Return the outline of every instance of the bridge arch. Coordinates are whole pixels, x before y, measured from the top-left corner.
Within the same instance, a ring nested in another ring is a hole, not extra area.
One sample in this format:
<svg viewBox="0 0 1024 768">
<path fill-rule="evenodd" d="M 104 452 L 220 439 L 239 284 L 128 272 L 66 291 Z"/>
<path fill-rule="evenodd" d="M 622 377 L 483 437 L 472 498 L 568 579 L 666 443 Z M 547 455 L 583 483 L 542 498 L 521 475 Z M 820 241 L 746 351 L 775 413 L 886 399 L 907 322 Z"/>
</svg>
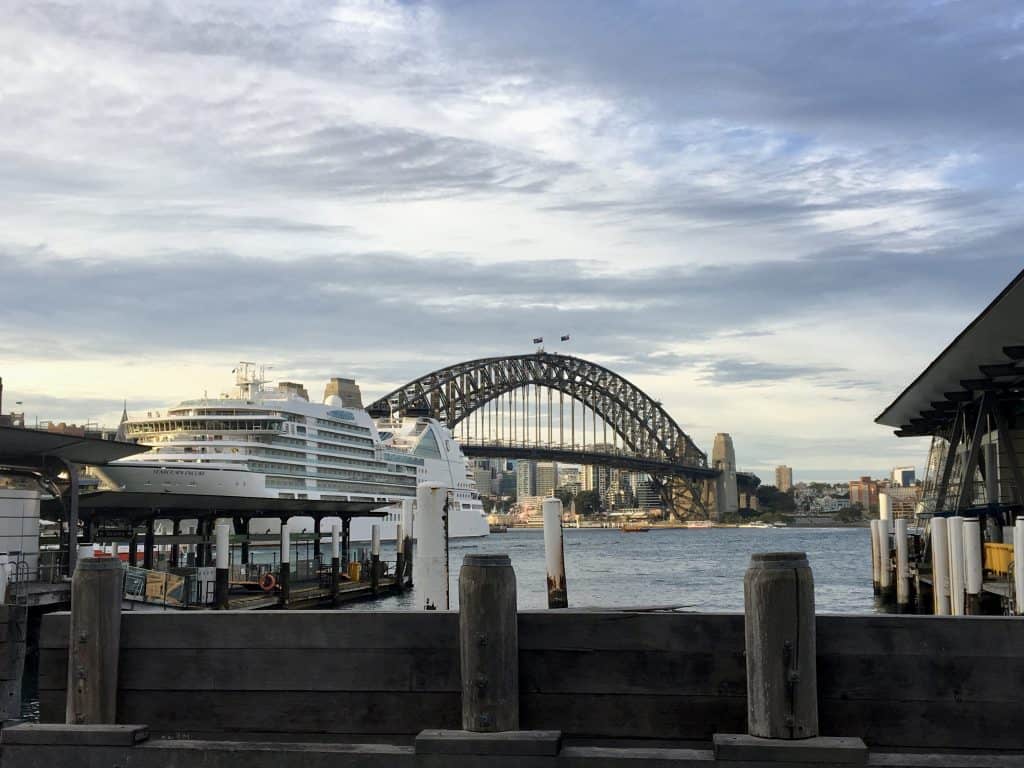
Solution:
<svg viewBox="0 0 1024 768">
<path fill-rule="evenodd" d="M 435 370 L 389 393 L 368 406 L 367 410 L 376 417 L 423 413 L 438 419 L 453 430 L 472 414 L 502 396 L 533 386 L 563 393 L 601 417 L 631 451 L 661 465 L 669 474 L 707 476 L 709 470 L 706 456 L 660 404 L 627 379 L 603 366 L 574 356 L 539 352 L 514 356 L 481 358 Z"/>
</svg>

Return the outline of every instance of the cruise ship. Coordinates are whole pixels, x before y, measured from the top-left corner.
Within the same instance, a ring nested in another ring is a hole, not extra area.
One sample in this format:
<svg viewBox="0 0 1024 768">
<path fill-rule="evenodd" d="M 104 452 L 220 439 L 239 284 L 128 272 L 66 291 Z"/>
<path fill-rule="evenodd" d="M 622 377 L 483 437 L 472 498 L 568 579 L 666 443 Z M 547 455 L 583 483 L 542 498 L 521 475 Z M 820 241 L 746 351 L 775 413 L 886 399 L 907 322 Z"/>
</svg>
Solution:
<svg viewBox="0 0 1024 768">
<path fill-rule="evenodd" d="M 326 387 L 322 404 L 311 402 L 303 385 L 285 381 L 267 388 L 262 368 L 243 362 L 236 369 L 235 394 L 185 401 L 163 412 L 149 412 L 143 417 L 127 418 L 122 422 L 123 437 L 151 447 L 148 451 L 96 469 L 103 488 L 122 491 L 318 500 L 378 504 L 385 518 L 352 518 L 351 540 L 369 541 L 372 523 L 380 523 L 382 539 L 394 539 L 403 499 L 414 499 L 419 482 L 435 481 L 450 487 L 449 536 L 453 538 L 485 536 L 490 530 L 467 460 L 450 431 L 434 418 L 412 417 L 374 421 L 361 406 L 358 389 L 350 379 L 332 379 Z M 256 518 L 250 522 L 251 533 L 277 533 L 281 527 L 278 518 Z M 313 518 L 292 517 L 291 529 L 313 531 Z M 323 518 L 321 530 L 328 531 L 338 518 Z"/>
</svg>

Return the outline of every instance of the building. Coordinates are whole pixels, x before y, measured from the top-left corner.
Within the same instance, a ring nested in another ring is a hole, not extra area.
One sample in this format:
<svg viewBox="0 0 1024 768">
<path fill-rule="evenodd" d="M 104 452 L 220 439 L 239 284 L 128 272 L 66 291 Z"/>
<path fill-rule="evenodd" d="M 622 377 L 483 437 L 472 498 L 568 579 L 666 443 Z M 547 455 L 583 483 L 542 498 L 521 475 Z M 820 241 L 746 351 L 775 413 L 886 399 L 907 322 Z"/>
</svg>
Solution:
<svg viewBox="0 0 1024 768">
<path fill-rule="evenodd" d="M 575 466 L 559 466 L 558 476 L 559 478 L 558 488 L 564 488 L 574 485 L 579 486 L 581 483 L 581 477 L 580 468 Z"/>
<path fill-rule="evenodd" d="M 479 462 L 474 462 L 472 472 L 478 493 L 484 496 L 491 496 L 494 492 L 494 473 L 487 461 Z"/>
<path fill-rule="evenodd" d="M 869 512 L 878 512 L 878 497 L 879 489 L 878 484 L 869 477 L 865 476 L 857 480 L 849 482 L 849 493 L 851 506 L 855 504 L 860 504 L 863 509 Z"/>
<path fill-rule="evenodd" d="M 516 495 L 519 500 L 537 496 L 537 462 L 525 460 L 521 460 L 517 462 L 516 475 L 517 480 L 516 485 Z"/>
<path fill-rule="evenodd" d="M 793 489 L 793 477 L 792 468 L 786 465 L 778 465 L 775 470 L 776 486 L 780 492 L 786 493 Z"/>
<path fill-rule="evenodd" d="M 893 487 L 910 487 L 916 485 L 916 473 L 914 467 L 899 467 L 892 470 L 891 481 Z"/>
<path fill-rule="evenodd" d="M 737 513 L 739 508 L 739 503 L 735 454 L 731 436 L 727 433 L 718 433 L 714 440 L 712 454 L 712 466 L 721 471 L 715 482 L 716 506 L 716 518 L 721 519 L 723 515 Z"/>
<path fill-rule="evenodd" d="M 548 497 L 553 496 L 555 491 L 558 486 L 558 467 L 557 463 L 551 462 L 536 462 L 535 478 L 535 495 L 542 497 Z"/>
</svg>

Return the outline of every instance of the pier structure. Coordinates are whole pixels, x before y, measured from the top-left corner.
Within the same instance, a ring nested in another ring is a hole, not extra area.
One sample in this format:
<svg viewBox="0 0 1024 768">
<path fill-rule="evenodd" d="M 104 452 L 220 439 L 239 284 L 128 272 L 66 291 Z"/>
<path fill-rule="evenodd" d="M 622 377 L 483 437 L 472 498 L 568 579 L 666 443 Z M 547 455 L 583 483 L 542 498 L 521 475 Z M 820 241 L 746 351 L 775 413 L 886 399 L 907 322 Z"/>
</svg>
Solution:
<svg viewBox="0 0 1024 768">
<path fill-rule="evenodd" d="M 396 576 L 396 563 L 380 561 L 377 571 L 377 588 L 375 592 L 368 545 L 365 558 L 358 559 L 349 535 L 353 517 L 385 517 L 375 502 L 358 502 L 206 495 L 153 492 L 100 491 L 80 497 L 79 508 L 84 538 L 102 552 L 119 553 L 124 549 L 129 572 L 126 582 L 137 579 L 141 587 L 133 594 L 126 585 L 126 598 L 158 606 L 183 608 L 212 606 L 225 596 L 219 592 L 215 542 L 217 528 L 228 527 L 226 607 L 239 609 L 300 608 L 329 607 L 339 603 L 391 593 L 409 582 L 410 573 Z M 339 519 L 338 588 L 333 588 L 333 558 L 325 563 L 320 550 L 331 543 L 332 531 L 323 527 L 324 519 Z M 281 520 L 278 533 L 252 533 L 250 522 L 259 519 Z M 296 532 L 288 528 L 288 521 L 298 517 L 313 518 L 312 531 Z M 349 564 L 358 561 L 361 565 L 358 578 L 352 580 Z M 170 534 L 155 533 L 159 525 L 172 528 Z M 261 550 L 270 554 L 269 562 L 256 556 Z M 43 509 L 52 509 L 54 502 L 47 502 Z"/>
<path fill-rule="evenodd" d="M 876 419 L 877 423 L 895 428 L 898 437 L 927 437 L 931 439 L 923 496 L 915 515 L 916 530 L 912 531 L 908 569 L 926 611 L 935 606 L 958 615 L 968 612 L 1024 613 L 1024 597 L 1014 584 L 1014 573 L 1024 570 L 1024 553 L 1014 549 L 1012 529 L 1024 520 L 1024 340 L 1024 272 L 1019 274 Z M 949 522 L 937 536 L 931 534 L 931 521 L 939 517 Z M 945 543 L 949 552 L 935 552 L 935 541 Z M 899 553 L 901 532 L 894 543 Z M 935 584 L 936 574 L 941 574 L 942 582 Z"/>
<path fill-rule="evenodd" d="M 737 475 L 730 439 L 729 454 L 709 465 L 708 457 L 658 401 L 622 376 L 601 365 L 577 357 L 541 351 L 535 353 L 478 359 L 455 364 L 426 374 L 398 388 L 366 406 L 373 417 L 429 416 L 443 422 L 457 437 L 464 453 L 469 457 L 530 459 L 612 467 L 649 474 L 665 509 L 678 518 L 714 519 L 737 508 L 737 482 L 753 489 L 760 481 L 751 475 Z"/>
<path fill-rule="evenodd" d="M 40 642 L 40 724 L 7 725 L 0 733 L 0 768 L 129 765 L 139 767 L 197 764 L 213 768 L 261 765 L 401 768 L 505 766 L 528 768 L 663 768 L 872 765 L 896 768 L 1008 768 L 1024 761 L 1024 734 L 1006 719 L 1019 698 L 1017 682 L 1024 665 L 1024 622 L 1008 617 L 843 616 L 814 614 L 812 571 L 803 553 L 756 553 L 746 576 L 744 614 L 706 614 L 640 610 L 516 610 L 514 573 L 507 555 L 467 555 L 459 575 L 460 611 L 360 612 L 303 611 L 258 613 L 231 611 L 120 613 L 118 632 L 77 632 L 101 616 L 99 597 L 79 601 L 73 613 L 46 616 Z"/>
</svg>

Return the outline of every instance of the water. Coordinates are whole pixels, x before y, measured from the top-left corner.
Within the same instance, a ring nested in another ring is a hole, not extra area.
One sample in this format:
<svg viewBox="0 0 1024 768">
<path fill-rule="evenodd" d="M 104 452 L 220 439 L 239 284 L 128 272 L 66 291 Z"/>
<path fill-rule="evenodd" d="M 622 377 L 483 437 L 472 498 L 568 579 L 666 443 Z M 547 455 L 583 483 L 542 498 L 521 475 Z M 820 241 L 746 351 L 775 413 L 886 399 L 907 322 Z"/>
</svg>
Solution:
<svg viewBox="0 0 1024 768">
<path fill-rule="evenodd" d="M 870 531 L 866 528 L 719 528 L 654 530 L 644 533 L 626 533 L 610 529 L 568 529 L 564 531 L 567 585 L 571 607 L 680 606 L 687 610 L 743 612 L 743 576 L 753 552 L 775 551 L 805 551 L 814 573 L 816 609 L 820 612 L 843 613 L 868 613 L 877 611 L 872 590 Z M 546 608 L 545 568 L 542 530 L 522 529 L 478 539 L 456 540 L 450 544 L 451 608 L 458 607 L 458 569 L 466 553 L 505 553 L 510 556 L 517 578 L 519 608 L 530 609 Z M 349 604 L 342 610 L 400 610 L 420 607 L 414 591 L 374 602 Z M 393 560 L 393 554 L 384 551 L 382 557 Z"/>
</svg>

